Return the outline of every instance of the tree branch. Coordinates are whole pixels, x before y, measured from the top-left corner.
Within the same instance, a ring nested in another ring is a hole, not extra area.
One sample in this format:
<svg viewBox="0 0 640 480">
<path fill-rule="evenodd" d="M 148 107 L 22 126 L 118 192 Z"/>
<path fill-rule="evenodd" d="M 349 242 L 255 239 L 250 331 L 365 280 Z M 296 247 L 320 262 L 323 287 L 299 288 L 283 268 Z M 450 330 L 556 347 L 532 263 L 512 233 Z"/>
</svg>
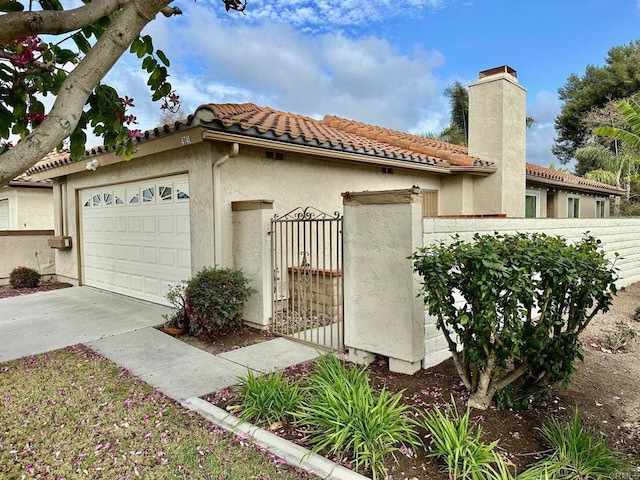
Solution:
<svg viewBox="0 0 640 480">
<path fill-rule="evenodd" d="M 10 13 L 0 16 L 0 45 L 5 45 L 14 42 L 15 38 L 40 34 L 59 34 L 73 31 L 94 23 L 101 18 L 110 15 L 125 6 L 131 0 L 95 0 L 83 6 L 69 10 L 55 10 L 33 11 Z"/>
<path fill-rule="evenodd" d="M 146 24 L 154 18 L 156 14 L 169 4 L 171 0 L 128 0 L 125 5 L 95 45 L 78 65 L 68 76 L 62 85 L 52 108 L 43 122 L 13 148 L 4 154 L 0 163 L 0 186 L 5 185 L 11 180 L 35 164 L 73 132 L 79 121 L 85 104 L 91 92 L 142 30 Z"/>
</svg>

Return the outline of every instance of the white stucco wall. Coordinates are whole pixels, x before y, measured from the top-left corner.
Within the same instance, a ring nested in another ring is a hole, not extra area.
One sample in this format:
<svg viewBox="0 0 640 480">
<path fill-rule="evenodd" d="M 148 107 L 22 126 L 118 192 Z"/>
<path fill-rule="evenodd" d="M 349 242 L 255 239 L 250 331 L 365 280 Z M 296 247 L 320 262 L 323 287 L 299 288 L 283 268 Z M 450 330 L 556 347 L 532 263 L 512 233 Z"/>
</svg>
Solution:
<svg viewBox="0 0 640 480">
<path fill-rule="evenodd" d="M 9 230 L 33 230 L 54 229 L 52 188 L 24 187 L 2 187 L 0 190 L 0 200 L 7 200 L 9 205 Z"/>
<path fill-rule="evenodd" d="M 49 232 L 33 232 L 26 231 L 22 232 L 0 232 L 0 271 L 0 284 L 8 284 L 10 273 L 15 267 L 24 266 L 34 269 L 44 276 L 53 275 L 55 272 L 55 262 L 53 250 L 48 247 L 47 238 L 52 234 Z"/>
<path fill-rule="evenodd" d="M 231 225 L 231 202 L 243 200 L 268 199 L 273 201 L 273 214 L 282 215 L 297 207 L 311 206 L 328 213 L 339 212 L 343 210 L 341 193 L 348 191 L 370 191 L 411 188 L 414 184 L 424 189 L 440 190 L 440 177 L 430 173 L 395 169 L 393 174 L 381 173 L 381 168 L 374 166 L 360 166 L 348 163 L 325 160 L 318 160 L 287 154 L 285 160 L 274 160 L 266 158 L 263 150 L 245 148 L 241 146 L 239 156 L 226 162 L 221 168 L 221 183 L 224 191 L 222 204 L 223 226 Z M 223 234 L 223 257 L 226 265 L 232 265 L 232 228 L 225 227 Z M 224 155 L 227 151 L 222 149 L 218 150 L 214 149 L 214 155 Z M 440 205 L 444 201 L 439 199 Z"/>
<path fill-rule="evenodd" d="M 526 148 L 526 90 L 520 85 L 515 77 L 507 73 L 499 73 L 484 77 L 469 86 L 469 133 L 468 150 L 470 154 L 495 163 L 499 170 L 491 176 L 476 179 L 474 190 L 474 214 L 503 213 L 510 217 L 524 217 L 525 166 Z"/>
<path fill-rule="evenodd" d="M 406 257 L 420 246 L 422 210 L 421 196 L 409 191 L 400 192 L 355 193 L 350 197 L 345 197 L 343 238 L 345 262 L 344 270 L 345 306 L 345 345 L 350 351 L 350 356 L 358 356 L 358 351 L 389 356 L 389 368 L 393 371 L 413 373 L 420 368 L 424 354 L 424 309 L 421 298 L 417 296 L 419 284 L 418 279 L 413 273 L 412 261 Z"/>
</svg>

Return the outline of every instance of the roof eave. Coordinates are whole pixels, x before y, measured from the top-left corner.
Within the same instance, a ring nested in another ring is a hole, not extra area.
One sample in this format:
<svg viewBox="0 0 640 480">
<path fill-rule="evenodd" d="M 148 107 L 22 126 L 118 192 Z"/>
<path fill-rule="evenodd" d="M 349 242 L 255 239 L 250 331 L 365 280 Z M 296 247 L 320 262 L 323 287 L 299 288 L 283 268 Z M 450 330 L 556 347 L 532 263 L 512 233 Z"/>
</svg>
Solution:
<svg viewBox="0 0 640 480">
<path fill-rule="evenodd" d="M 564 182 L 560 180 L 554 180 L 527 174 L 526 177 L 526 181 L 544 186 L 548 186 L 557 187 L 569 191 L 578 191 L 584 193 L 599 194 L 606 195 L 623 196 L 626 192 L 623 190 L 616 189 L 615 187 L 607 188 L 600 188 L 593 186 L 582 185 Z"/>
<path fill-rule="evenodd" d="M 204 129 L 198 126 L 193 126 L 150 139 L 142 141 L 135 146 L 136 150 L 132 160 L 170 150 L 192 144 L 200 143 L 204 140 L 202 133 Z M 32 179 L 37 180 L 51 179 L 81 172 L 86 171 L 86 160 L 96 158 L 100 158 L 100 166 L 106 166 L 126 161 L 124 157 L 120 155 L 116 155 L 114 151 L 104 151 L 93 154 L 85 155 L 81 160 L 63 165 L 50 168 L 30 175 Z"/>
<path fill-rule="evenodd" d="M 230 143 L 237 143 L 248 146 L 292 153 L 303 154 L 335 160 L 349 161 L 364 164 L 430 172 L 442 175 L 452 175 L 451 167 L 446 167 L 415 162 L 407 160 L 397 159 L 363 153 L 347 152 L 341 150 L 284 141 L 215 130 L 207 130 L 203 132 L 203 141 L 216 141 Z M 479 167 L 463 167 L 472 172 Z M 494 173 L 494 169 L 487 173 Z"/>
</svg>

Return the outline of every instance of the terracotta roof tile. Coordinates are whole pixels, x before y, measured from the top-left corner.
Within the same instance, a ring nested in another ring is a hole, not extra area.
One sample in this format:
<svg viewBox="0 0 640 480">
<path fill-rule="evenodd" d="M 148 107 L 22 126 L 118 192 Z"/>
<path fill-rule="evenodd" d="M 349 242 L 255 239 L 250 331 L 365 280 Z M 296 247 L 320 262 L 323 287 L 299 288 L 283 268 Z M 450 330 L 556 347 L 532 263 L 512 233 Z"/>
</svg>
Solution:
<svg viewBox="0 0 640 480">
<path fill-rule="evenodd" d="M 565 184 L 567 187 L 574 186 L 578 188 L 596 189 L 613 194 L 619 195 L 625 191 L 614 186 L 591 180 L 564 172 L 547 168 L 528 163 L 526 165 L 526 173 L 528 177 L 535 179 L 539 179 L 543 182 L 546 180 Z"/>
<path fill-rule="evenodd" d="M 209 104 L 200 106 L 197 111 L 206 111 L 210 114 L 205 116 L 208 128 L 217 129 L 261 136 L 270 136 L 281 141 L 313 143 L 322 147 L 350 151 L 418 163 L 424 163 L 446 167 L 451 166 L 485 166 L 493 164 L 468 155 L 466 148 L 420 137 L 335 116 L 326 116 L 321 120 L 260 106 L 250 103 L 243 104 Z"/>
<path fill-rule="evenodd" d="M 208 104 L 198 107 L 195 113 L 184 120 L 146 131 L 138 141 L 143 142 L 196 124 L 210 129 L 292 143 L 308 145 L 415 163 L 445 167 L 472 167 L 493 166 L 493 163 L 468 155 L 468 148 L 331 115 L 319 120 L 310 117 L 259 106 L 253 103 Z M 527 178 L 545 181 L 558 182 L 583 188 L 619 194 L 620 190 L 614 187 L 587 180 L 583 178 L 530 164 L 526 164 Z M 67 152 L 49 155 L 26 172 L 27 175 L 58 167 L 72 162 Z M 96 147 L 86 151 L 87 157 L 111 151 L 105 147 Z"/>
</svg>

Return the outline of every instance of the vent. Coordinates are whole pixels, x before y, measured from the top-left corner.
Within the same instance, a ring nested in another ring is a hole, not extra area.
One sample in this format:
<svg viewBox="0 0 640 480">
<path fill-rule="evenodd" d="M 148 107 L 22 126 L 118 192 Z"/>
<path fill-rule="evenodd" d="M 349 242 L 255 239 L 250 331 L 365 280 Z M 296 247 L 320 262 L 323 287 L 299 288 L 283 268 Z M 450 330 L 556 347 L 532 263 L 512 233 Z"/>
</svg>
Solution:
<svg viewBox="0 0 640 480">
<path fill-rule="evenodd" d="M 381 170 L 382 173 L 385 174 L 393 174 L 393 168 L 389 167 L 382 167 Z"/>
<path fill-rule="evenodd" d="M 280 152 L 268 151 L 265 152 L 266 158 L 274 160 L 285 160 L 285 154 Z"/>
</svg>

